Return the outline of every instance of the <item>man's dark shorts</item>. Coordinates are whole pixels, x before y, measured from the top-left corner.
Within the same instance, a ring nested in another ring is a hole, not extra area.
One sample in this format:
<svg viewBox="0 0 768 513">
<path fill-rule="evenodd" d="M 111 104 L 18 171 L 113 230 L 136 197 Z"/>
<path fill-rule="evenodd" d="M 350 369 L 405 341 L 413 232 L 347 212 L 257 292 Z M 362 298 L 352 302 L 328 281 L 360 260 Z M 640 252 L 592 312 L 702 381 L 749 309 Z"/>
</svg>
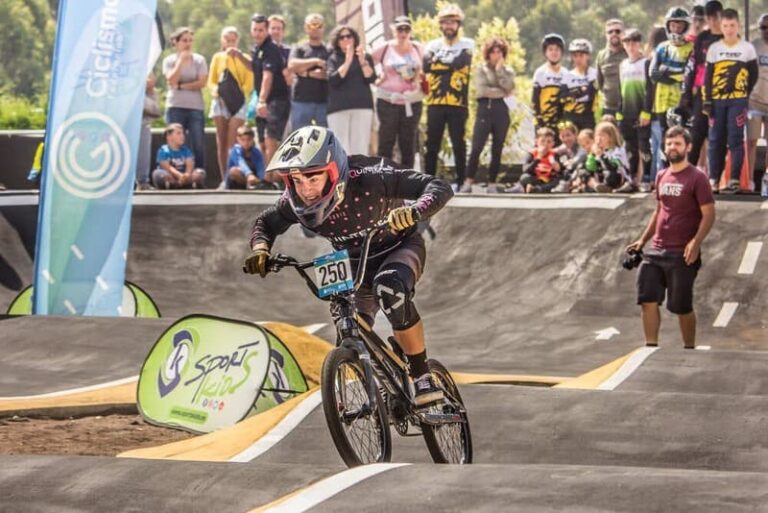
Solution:
<svg viewBox="0 0 768 513">
<path fill-rule="evenodd" d="M 287 99 L 270 99 L 267 104 L 268 115 L 266 119 L 257 117 L 256 121 L 258 137 L 260 142 L 264 141 L 265 135 L 277 141 L 281 141 L 290 115 L 290 101 Z"/>
<path fill-rule="evenodd" d="M 681 315 L 693 312 L 693 288 L 696 277 L 701 265 L 701 256 L 691 265 L 686 265 L 682 252 L 656 251 L 652 250 L 645 254 L 638 273 L 637 282 L 638 295 L 637 304 L 652 303 L 663 304 L 666 295 L 668 310 L 675 314 Z"/>
</svg>

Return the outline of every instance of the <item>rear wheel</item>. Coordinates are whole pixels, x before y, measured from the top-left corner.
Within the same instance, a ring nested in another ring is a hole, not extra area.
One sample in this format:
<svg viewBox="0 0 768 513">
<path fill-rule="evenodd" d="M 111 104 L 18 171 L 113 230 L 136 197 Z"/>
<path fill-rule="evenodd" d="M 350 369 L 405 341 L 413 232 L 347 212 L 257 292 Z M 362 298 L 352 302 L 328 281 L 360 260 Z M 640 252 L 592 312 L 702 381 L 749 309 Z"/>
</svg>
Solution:
<svg viewBox="0 0 768 513">
<path fill-rule="evenodd" d="M 458 388 L 445 367 L 437 361 L 432 359 L 427 362 L 436 385 L 444 391 L 446 399 L 429 407 L 428 413 L 459 413 L 462 418 L 461 422 L 451 422 L 438 425 L 421 424 L 424 438 L 432 459 L 436 463 L 468 464 L 472 462 L 472 443 L 469 423 Z"/>
<path fill-rule="evenodd" d="M 343 461 L 350 467 L 365 464 L 390 461 L 391 456 L 391 436 L 386 408 L 376 386 L 376 398 L 369 398 L 367 385 L 362 366 L 355 352 L 349 348 L 339 347 L 330 352 L 323 363 L 321 388 L 324 413 L 332 438 Z"/>
</svg>

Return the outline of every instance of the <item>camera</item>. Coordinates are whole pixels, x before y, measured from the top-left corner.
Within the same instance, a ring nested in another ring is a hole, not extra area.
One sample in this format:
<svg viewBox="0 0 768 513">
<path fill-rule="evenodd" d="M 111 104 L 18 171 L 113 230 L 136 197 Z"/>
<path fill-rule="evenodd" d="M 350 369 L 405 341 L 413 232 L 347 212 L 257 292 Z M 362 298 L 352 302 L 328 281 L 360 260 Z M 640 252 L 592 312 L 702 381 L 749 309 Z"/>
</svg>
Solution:
<svg viewBox="0 0 768 513">
<path fill-rule="evenodd" d="M 622 261 L 623 268 L 627 270 L 631 270 L 639 266 L 643 259 L 643 254 L 642 250 L 636 250 L 632 249 L 627 252 Z"/>
</svg>

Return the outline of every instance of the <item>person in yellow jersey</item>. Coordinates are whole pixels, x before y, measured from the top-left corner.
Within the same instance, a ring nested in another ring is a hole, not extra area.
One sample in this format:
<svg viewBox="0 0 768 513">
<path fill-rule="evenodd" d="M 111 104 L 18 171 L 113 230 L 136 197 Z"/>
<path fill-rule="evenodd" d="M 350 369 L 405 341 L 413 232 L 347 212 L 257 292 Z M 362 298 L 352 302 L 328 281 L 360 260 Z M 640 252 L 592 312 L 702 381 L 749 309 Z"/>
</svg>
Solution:
<svg viewBox="0 0 768 513">
<path fill-rule="evenodd" d="M 561 65 L 561 60 L 565 46 L 565 42 L 562 36 L 558 34 L 552 33 L 544 36 L 541 46 L 546 62 L 536 69 L 533 76 L 532 102 L 537 128 L 550 127 L 556 134 L 557 126 L 563 115 L 564 80 L 566 72 Z"/>
<path fill-rule="evenodd" d="M 432 175 L 436 174 L 438 155 L 441 147 L 444 130 L 447 124 L 454 155 L 456 171 L 455 191 L 464 182 L 466 161 L 465 125 L 468 114 L 468 96 L 474 41 L 468 38 L 460 37 L 460 29 L 464 19 L 464 13 L 457 4 L 445 4 L 437 14 L 442 37 L 429 42 L 426 47 L 423 59 L 423 69 L 427 76 L 429 88 L 425 103 L 427 107 L 427 136 L 425 162 L 425 173 Z"/>
<path fill-rule="evenodd" d="M 246 105 L 245 98 L 249 98 L 253 89 L 253 75 L 247 64 L 234 56 L 243 54 L 238 47 L 240 37 L 237 28 L 233 26 L 223 28 L 221 35 L 221 51 L 215 54 L 211 59 L 207 85 L 212 97 L 209 116 L 213 119 L 216 128 L 217 158 L 222 182 L 227 172 L 227 157 L 230 149 L 235 144 L 238 130 L 245 122 L 246 114 Z M 232 75 L 239 85 L 243 95 L 243 100 L 239 109 L 235 112 L 230 111 L 223 95 L 219 95 L 219 84 L 225 70 Z"/>
<path fill-rule="evenodd" d="M 711 45 L 707 53 L 707 62 L 705 79 L 703 89 L 703 112 L 710 118 L 709 141 L 709 160 L 710 182 L 714 192 L 718 192 L 718 185 L 725 165 L 726 149 L 731 152 L 731 178 L 722 193 L 736 193 L 740 191 L 740 175 L 744 160 L 744 131 L 747 121 L 748 103 L 750 95 L 758 79 L 758 68 L 755 47 L 750 43 L 742 40 L 739 34 L 740 26 L 738 12 L 733 9 L 725 9 L 722 13 L 721 29 L 723 33 L 723 39 Z"/>
</svg>

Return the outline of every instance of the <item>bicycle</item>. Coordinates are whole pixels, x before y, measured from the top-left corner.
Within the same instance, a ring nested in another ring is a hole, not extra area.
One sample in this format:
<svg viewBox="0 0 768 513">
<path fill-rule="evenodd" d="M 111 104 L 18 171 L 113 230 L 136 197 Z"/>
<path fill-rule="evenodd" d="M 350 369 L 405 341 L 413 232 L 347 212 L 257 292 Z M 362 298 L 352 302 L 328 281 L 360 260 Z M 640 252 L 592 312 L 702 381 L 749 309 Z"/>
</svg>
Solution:
<svg viewBox="0 0 768 513">
<path fill-rule="evenodd" d="M 390 461 L 392 445 L 390 422 L 400 436 L 423 436 L 434 463 L 472 463 L 472 443 L 468 416 L 458 389 L 448 370 L 438 360 L 430 359 L 428 365 L 436 384 L 444 393 L 444 400 L 420 409 L 413 402 L 413 384 L 409 375 L 405 355 L 392 336 L 385 343 L 356 312 L 354 304 L 355 293 L 361 286 L 365 273 L 371 240 L 378 231 L 388 226 L 383 220 L 368 230 L 363 243 L 356 275 L 352 281 L 348 254 L 345 249 L 303 263 L 290 256 L 276 254 L 270 258 L 267 265 L 270 272 L 278 272 L 286 267 L 293 267 L 305 281 L 311 292 L 320 299 L 336 302 L 339 310 L 336 347 L 327 355 L 322 366 L 321 383 L 322 404 L 327 424 L 338 452 L 348 466 Z M 313 267 L 318 278 L 319 288 L 307 271 Z"/>
</svg>

